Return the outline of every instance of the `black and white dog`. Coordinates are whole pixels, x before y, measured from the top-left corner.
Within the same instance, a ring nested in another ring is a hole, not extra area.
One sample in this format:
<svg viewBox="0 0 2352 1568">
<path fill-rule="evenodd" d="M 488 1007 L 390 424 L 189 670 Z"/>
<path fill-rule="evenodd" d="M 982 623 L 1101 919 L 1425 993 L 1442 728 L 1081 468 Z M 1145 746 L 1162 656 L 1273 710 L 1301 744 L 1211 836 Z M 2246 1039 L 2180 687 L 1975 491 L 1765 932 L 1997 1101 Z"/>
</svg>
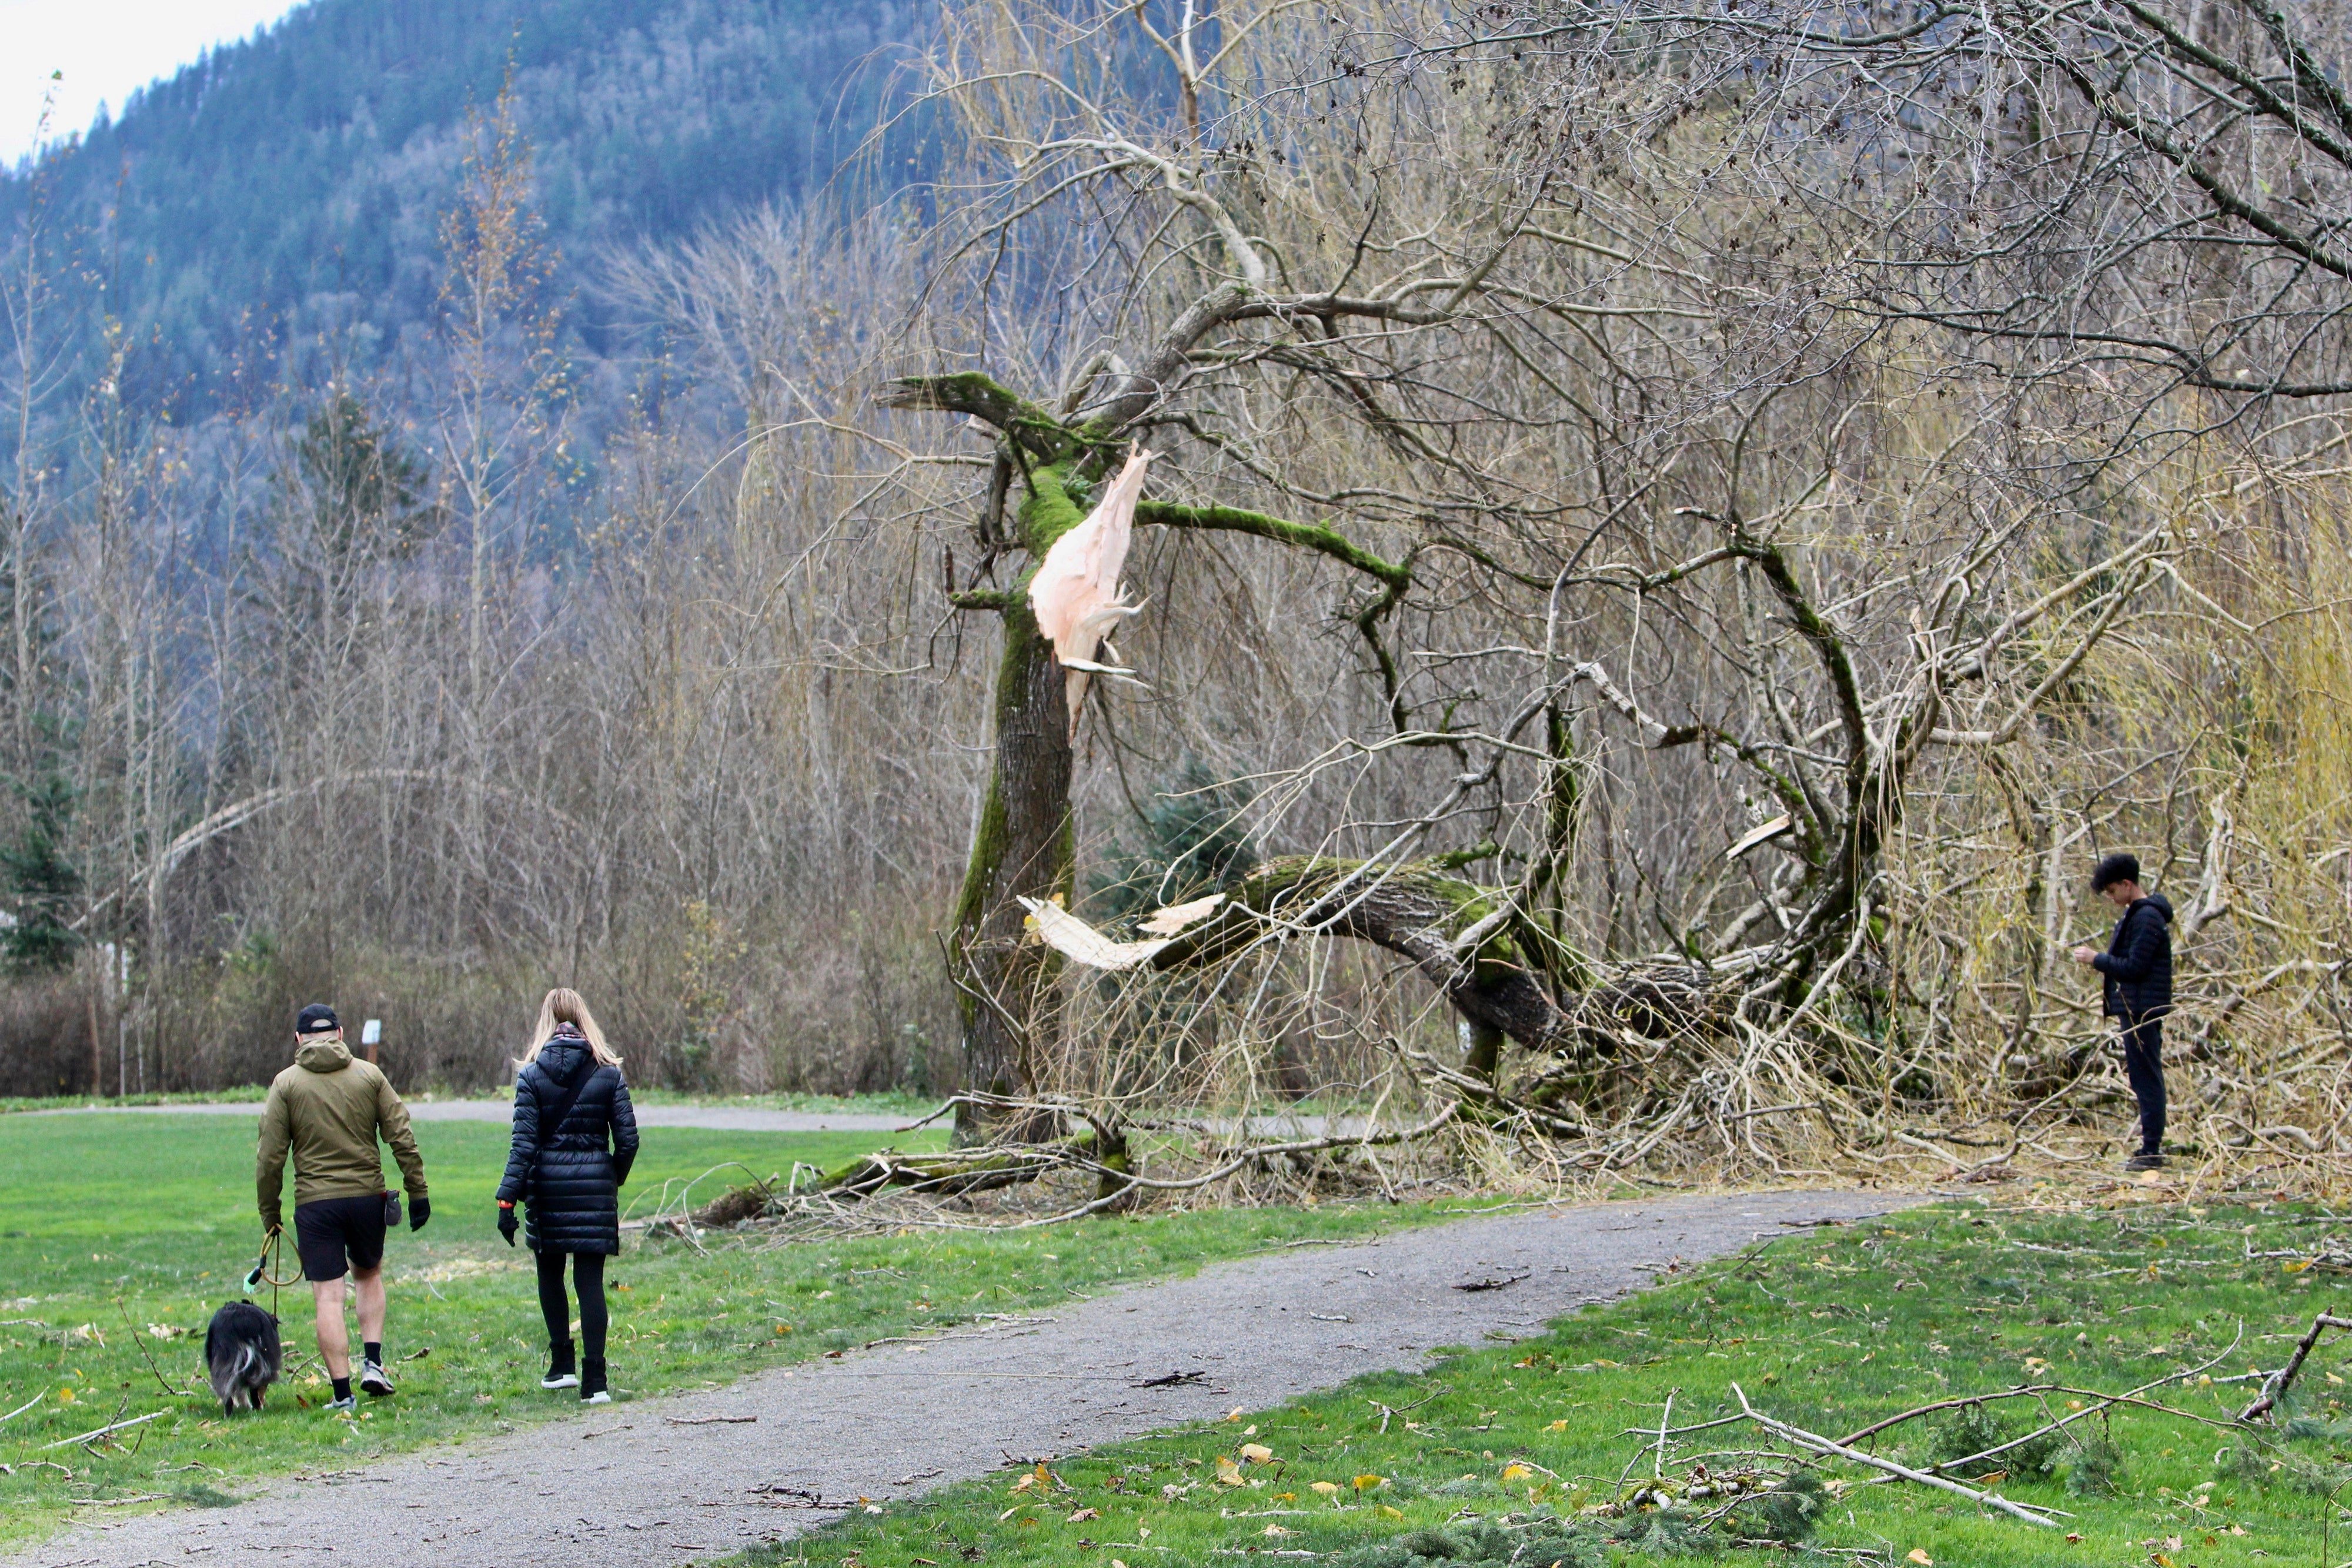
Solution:
<svg viewBox="0 0 2352 1568">
<path fill-rule="evenodd" d="M 205 1345 L 210 1385 L 227 1415 L 241 1409 L 261 1410 L 266 1388 L 281 1375 L 283 1355 L 278 1318 L 250 1301 L 231 1301 L 219 1308 L 211 1320 Z"/>
</svg>

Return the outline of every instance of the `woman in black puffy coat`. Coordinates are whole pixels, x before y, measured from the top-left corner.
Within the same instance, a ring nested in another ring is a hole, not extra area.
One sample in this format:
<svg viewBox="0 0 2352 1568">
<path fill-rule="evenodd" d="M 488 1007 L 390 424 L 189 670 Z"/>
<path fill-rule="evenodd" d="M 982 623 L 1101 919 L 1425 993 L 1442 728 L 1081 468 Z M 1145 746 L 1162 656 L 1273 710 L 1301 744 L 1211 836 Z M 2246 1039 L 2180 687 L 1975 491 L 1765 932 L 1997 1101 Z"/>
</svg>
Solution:
<svg viewBox="0 0 2352 1568">
<path fill-rule="evenodd" d="M 516 1202 L 527 1204 L 527 1241 L 536 1255 L 540 1299 L 551 1340 L 551 1366 L 541 1384 L 548 1390 L 577 1386 L 583 1402 L 608 1403 L 605 1355 L 608 1314 L 604 1281 L 604 1260 L 619 1251 L 618 1186 L 625 1182 L 640 1144 L 633 1109 L 619 1062 L 583 1000 L 574 991 L 559 988 L 549 992 L 514 1085 L 511 1153 L 498 1193 L 499 1230 L 514 1244 Z M 579 1296 L 583 1355 L 575 1370 L 563 1272 L 570 1257 Z"/>
</svg>

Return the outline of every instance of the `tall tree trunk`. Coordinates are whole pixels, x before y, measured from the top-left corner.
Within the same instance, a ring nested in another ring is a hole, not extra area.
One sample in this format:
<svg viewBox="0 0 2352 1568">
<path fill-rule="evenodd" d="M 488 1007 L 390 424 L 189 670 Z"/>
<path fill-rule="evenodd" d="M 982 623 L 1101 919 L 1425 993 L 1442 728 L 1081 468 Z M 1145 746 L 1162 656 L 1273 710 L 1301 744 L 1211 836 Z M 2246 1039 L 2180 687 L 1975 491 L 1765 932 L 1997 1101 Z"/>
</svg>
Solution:
<svg viewBox="0 0 2352 1568">
<path fill-rule="evenodd" d="M 1038 628 L 1024 594 L 1015 594 L 1003 612 L 1005 642 L 994 694 L 995 758 L 957 910 L 955 941 L 967 1087 L 1000 1094 L 1019 1093 L 1034 1086 L 1035 1054 L 1050 1037 L 1055 1016 L 1049 994 L 1061 960 L 1041 943 L 1024 941 L 1024 912 L 1017 897 L 1067 899 L 1073 886 L 1075 833 L 1069 798 L 1072 760 L 1063 670 Z M 958 1136 L 968 1139 L 980 1133 L 979 1119 L 969 1105 L 959 1109 Z"/>
</svg>

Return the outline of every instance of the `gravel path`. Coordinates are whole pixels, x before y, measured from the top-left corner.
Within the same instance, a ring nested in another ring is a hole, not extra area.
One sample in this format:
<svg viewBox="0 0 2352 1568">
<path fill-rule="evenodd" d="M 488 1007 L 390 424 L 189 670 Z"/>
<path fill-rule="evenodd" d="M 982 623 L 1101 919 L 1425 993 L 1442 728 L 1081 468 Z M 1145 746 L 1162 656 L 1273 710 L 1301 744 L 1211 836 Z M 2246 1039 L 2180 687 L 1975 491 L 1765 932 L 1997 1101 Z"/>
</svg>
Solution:
<svg viewBox="0 0 2352 1568">
<path fill-rule="evenodd" d="M 845 1131 L 867 1132 L 894 1131 L 905 1127 L 914 1118 L 869 1113 L 814 1112 L 691 1105 L 638 1105 L 634 1108 L 640 1127 L 776 1132 Z M 503 1100 L 463 1101 L 414 1101 L 406 1103 L 413 1121 L 510 1123 L 510 1103 Z M 260 1102 L 124 1106 L 97 1105 L 20 1113 L 37 1115 L 110 1113 L 240 1115 L 259 1119 Z"/>
<path fill-rule="evenodd" d="M 1039 1316 L 761 1374 L 717 1391 L 623 1403 L 460 1448 L 385 1461 L 371 1470 L 283 1481 L 235 1509 L 176 1511 L 76 1531 L 33 1552 L 0 1560 L 8 1568 L 131 1568 L 142 1564 L 429 1564 L 433 1568 L 669 1568 L 810 1529 L 863 1496 L 878 1500 L 1233 1410 L 1267 1406 L 1379 1368 L 1419 1368 L 1432 1347 L 1532 1333 L 1579 1305 L 1638 1290 L 1668 1260 L 1713 1259 L 1790 1226 L 1883 1213 L 1923 1199 L 1910 1195 L 1803 1192 L 1624 1202 L 1461 1221 L 1348 1245 L 1293 1248 L 1207 1268 L 1190 1280 L 1124 1288 Z M 1516 1276 L 1509 1287 L 1465 1293 L 1454 1284 Z M 1139 1386 L 1174 1373 L 1195 1378 L 1171 1386 Z"/>
</svg>

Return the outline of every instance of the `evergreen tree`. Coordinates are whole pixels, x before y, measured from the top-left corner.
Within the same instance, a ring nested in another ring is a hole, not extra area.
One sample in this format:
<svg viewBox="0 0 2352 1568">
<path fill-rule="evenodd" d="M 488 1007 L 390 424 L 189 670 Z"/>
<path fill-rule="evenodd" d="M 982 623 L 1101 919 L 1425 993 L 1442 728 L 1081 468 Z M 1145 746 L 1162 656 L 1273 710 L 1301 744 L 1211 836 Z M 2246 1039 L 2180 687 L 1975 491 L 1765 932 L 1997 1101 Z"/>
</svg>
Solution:
<svg viewBox="0 0 2352 1568">
<path fill-rule="evenodd" d="M 368 407 L 347 388 L 336 387 L 310 416 L 296 449 L 296 464 L 316 540 L 325 558 L 339 564 L 405 557 L 434 530 L 437 513 L 422 500 L 426 478 L 425 468 L 397 445 L 390 430 L 373 420 Z"/>
<path fill-rule="evenodd" d="M 76 804 L 74 788 L 63 774 L 51 770 L 33 784 L 18 786 L 28 808 L 26 822 L 15 841 L 0 848 L 0 871 L 5 873 L 16 923 L 0 935 L 0 952 L 19 974 L 52 972 L 70 967 L 82 937 L 69 925 L 70 905 L 82 888 L 83 878 L 66 852 L 66 840 Z"/>
<path fill-rule="evenodd" d="M 1201 761 L 1188 758 L 1168 788 L 1140 809 L 1143 846 L 1130 852 L 1114 838 L 1105 870 L 1090 879 L 1090 893 L 1107 917 L 1117 917 L 1195 898 L 1233 884 L 1257 863 L 1257 856 L 1240 821 L 1241 802 Z"/>
</svg>

